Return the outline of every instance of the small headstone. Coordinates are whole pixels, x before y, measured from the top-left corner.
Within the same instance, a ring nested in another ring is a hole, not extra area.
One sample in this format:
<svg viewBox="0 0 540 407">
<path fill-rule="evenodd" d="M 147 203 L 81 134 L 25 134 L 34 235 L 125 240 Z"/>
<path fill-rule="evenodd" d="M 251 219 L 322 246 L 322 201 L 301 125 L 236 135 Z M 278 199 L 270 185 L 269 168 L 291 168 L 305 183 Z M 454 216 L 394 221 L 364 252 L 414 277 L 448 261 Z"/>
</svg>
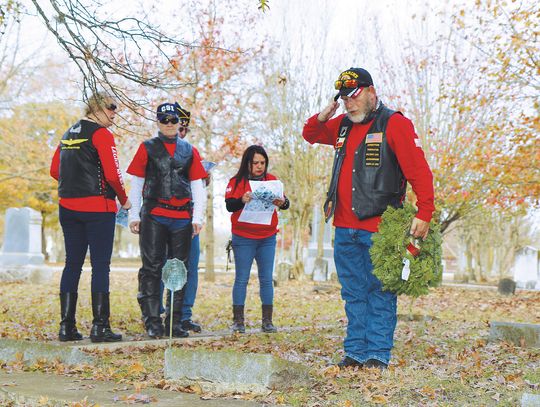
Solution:
<svg viewBox="0 0 540 407">
<path fill-rule="evenodd" d="M 497 322 L 495 321 L 490 323 L 489 341 L 498 341 L 503 340 L 512 343 L 517 346 L 523 347 L 540 348 L 540 325 L 534 324 L 528 324 L 505 322 Z"/>
<path fill-rule="evenodd" d="M 540 406 L 540 394 L 523 393 L 521 401 L 521 407 L 536 407 Z"/>
<path fill-rule="evenodd" d="M 516 286 L 516 282 L 510 278 L 504 278 L 500 280 L 499 279 L 498 288 L 498 292 L 503 295 L 514 295 L 515 293 Z"/>
<path fill-rule="evenodd" d="M 0 360 L 6 362 L 16 361 L 21 359 L 26 363 L 30 364 L 34 363 L 40 359 L 46 359 L 50 361 L 58 359 L 63 363 L 71 365 L 80 364 L 89 364 L 95 362 L 93 357 L 76 348 L 50 344 L 9 339 L 0 339 Z"/>
<path fill-rule="evenodd" d="M 514 263 L 511 269 L 511 271 L 513 278 L 516 282 L 518 288 L 526 288 L 536 290 L 540 290 L 540 274 L 538 258 L 538 249 L 528 246 L 519 250 L 516 255 Z"/>
<path fill-rule="evenodd" d="M 289 262 L 283 261 L 278 263 L 275 271 L 274 278 L 274 284 L 276 287 L 282 285 L 282 284 L 287 282 L 290 278 L 290 274 L 292 270 L 293 265 Z"/>
<path fill-rule="evenodd" d="M 35 283 L 42 283 L 47 281 L 51 278 L 52 270 L 44 264 L 44 256 L 42 252 L 42 243 L 41 230 L 42 218 L 40 213 L 30 208 L 9 208 L 6 212 L 3 245 L 0 251 L 0 281 L 29 281 Z"/>
<path fill-rule="evenodd" d="M 328 271 L 328 260 L 323 258 L 316 258 L 314 264 L 313 277 L 313 281 L 327 281 L 329 280 Z"/>
<path fill-rule="evenodd" d="M 206 391 L 211 391 L 223 393 L 242 392 L 267 393 L 269 388 L 282 390 L 296 386 L 308 386 L 310 381 L 308 368 L 300 364 L 287 361 L 271 355 L 245 353 L 234 351 L 212 351 L 191 349 L 187 350 L 176 348 L 170 348 L 165 351 L 165 378 L 174 379 L 185 383 L 196 382 Z"/>
</svg>

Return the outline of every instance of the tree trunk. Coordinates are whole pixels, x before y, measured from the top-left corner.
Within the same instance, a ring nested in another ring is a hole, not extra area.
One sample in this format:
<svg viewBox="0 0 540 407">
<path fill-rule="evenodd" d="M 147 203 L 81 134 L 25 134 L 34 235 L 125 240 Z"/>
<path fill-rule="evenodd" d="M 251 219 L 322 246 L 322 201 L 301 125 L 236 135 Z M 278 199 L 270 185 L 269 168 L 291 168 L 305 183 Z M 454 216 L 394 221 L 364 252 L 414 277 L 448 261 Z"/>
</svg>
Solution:
<svg viewBox="0 0 540 407">
<path fill-rule="evenodd" d="M 214 251 L 215 242 L 214 239 L 214 229 L 213 198 L 214 197 L 213 190 L 213 183 L 211 182 L 207 188 L 207 200 L 206 215 L 205 238 L 205 281 L 209 281 L 211 282 L 215 281 L 215 274 Z"/>
</svg>

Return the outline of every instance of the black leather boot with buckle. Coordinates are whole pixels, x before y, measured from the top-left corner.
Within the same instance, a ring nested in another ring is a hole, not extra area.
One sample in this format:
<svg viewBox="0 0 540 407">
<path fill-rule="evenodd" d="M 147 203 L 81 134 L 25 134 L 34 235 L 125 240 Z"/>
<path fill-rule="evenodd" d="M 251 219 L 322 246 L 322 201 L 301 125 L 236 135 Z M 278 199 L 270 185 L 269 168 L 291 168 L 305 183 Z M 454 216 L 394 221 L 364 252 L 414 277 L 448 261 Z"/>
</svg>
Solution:
<svg viewBox="0 0 540 407">
<path fill-rule="evenodd" d="M 66 341 L 75 341 L 82 340 L 83 336 L 78 331 L 76 327 L 76 317 L 75 319 L 78 293 L 60 293 L 61 319 L 58 337 L 59 341 L 65 342 Z"/>
<path fill-rule="evenodd" d="M 122 340 L 122 334 L 116 334 L 111 330 L 109 321 L 110 315 L 110 308 L 109 293 L 100 292 L 96 293 L 92 292 L 92 299 L 93 323 L 90 333 L 90 338 L 92 342 L 117 342 Z"/>
</svg>

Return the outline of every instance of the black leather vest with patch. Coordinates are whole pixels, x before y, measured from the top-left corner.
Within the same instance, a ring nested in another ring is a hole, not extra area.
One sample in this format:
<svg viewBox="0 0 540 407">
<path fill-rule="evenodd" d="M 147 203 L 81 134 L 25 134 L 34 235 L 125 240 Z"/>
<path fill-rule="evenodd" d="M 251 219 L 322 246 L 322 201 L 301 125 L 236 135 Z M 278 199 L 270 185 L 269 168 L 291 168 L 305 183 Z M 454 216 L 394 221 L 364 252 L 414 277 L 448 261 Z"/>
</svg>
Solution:
<svg viewBox="0 0 540 407">
<path fill-rule="evenodd" d="M 78 122 L 69 129 L 63 136 L 60 142 L 60 161 L 58 191 L 60 197 L 65 198 L 76 198 L 102 195 L 109 199 L 114 199 L 116 194 L 112 188 L 105 180 L 102 165 L 97 150 L 92 143 L 92 139 L 95 132 L 104 126 L 84 119 Z"/>
<path fill-rule="evenodd" d="M 388 121 L 393 114 L 400 113 L 387 108 L 383 105 L 378 112 L 373 123 L 367 133 L 365 139 L 359 146 L 355 153 L 352 178 L 352 209 L 356 216 L 361 220 L 381 215 L 389 205 L 396 207 L 401 207 L 406 191 L 407 182 L 400 167 L 396 156 L 387 142 L 386 131 Z"/>
<path fill-rule="evenodd" d="M 143 198 L 146 200 L 157 200 L 159 199 L 168 200 L 174 197 L 178 199 L 191 198 L 191 190 L 189 176 L 189 171 L 193 158 L 193 149 L 191 144 L 177 137 L 175 153 L 172 157 L 168 152 L 163 142 L 158 136 L 144 142 L 145 147 L 148 155 L 148 160 L 146 168 L 145 181 L 143 189 Z"/>
</svg>

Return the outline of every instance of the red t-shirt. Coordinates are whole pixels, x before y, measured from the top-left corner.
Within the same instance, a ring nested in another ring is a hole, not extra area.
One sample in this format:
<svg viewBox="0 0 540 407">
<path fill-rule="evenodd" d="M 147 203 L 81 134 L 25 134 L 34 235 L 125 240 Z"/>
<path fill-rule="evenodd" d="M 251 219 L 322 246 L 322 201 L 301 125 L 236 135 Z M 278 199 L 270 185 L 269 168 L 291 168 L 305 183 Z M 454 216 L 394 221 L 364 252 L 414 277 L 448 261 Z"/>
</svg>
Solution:
<svg viewBox="0 0 540 407">
<path fill-rule="evenodd" d="M 141 143 L 134 157 L 127 170 L 129 174 L 143 178 L 146 176 L 146 167 L 148 159 L 148 154 L 144 143 Z M 196 148 L 193 146 L 193 156 L 192 163 L 188 172 L 188 176 L 190 181 L 206 178 L 208 176 L 201 162 L 200 154 Z M 163 216 L 176 219 L 189 219 L 191 214 L 187 211 L 178 211 L 159 207 L 155 207 L 150 213 L 157 216 Z M 180 199 L 173 197 L 168 200 L 160 199 L 159 202 L 174 206 L 182 206 L 190 202 L 190 198 Z M 174 156 L 177 143 L 163 143 L 170 155 Z"/>
<path fill-rule="evenodd" d="M 270 225 L 254 224 L 253 223 L 241 222 L 238 219 L 242 211 L 241 209 L 231 214 L 232 233 L 242 237 L 256 239 L 263 239 L 275 235 L 278 231 L 277 227 L 278 221 L 277 211 L 275 209 L 274 211 Z M 238 199 L 242 197 L 245 192 L 251 191 L 249 182 L 242 180 L 235 188 L 236 179 L 232 178 L 228 183 L 225 194 L 225 199 L 232 198 Z M 278 180 L 274 175 L 267 173 L 265 177 L 261 180 L 263 181 Z"/>
<path fill-rule="evenodd" d="M 105 181 L 112 187 L 116 194 L 121 205 L 125 204 L 127 198 L 117 158 L 117 151 L 113 135 L 107 128 L 100 128 L 93 133 L 92 142 L 98 153 L 102 165 Z M 59 201 L 60 206 L 71 210 L 83 212 L 117 212 L 117 206 L 114 199 L 108 199 L 102 195 L 77 198 L 60 198 Z M 59 179 L 60 162 L 60 145 L 55 152 L 50 167 L 50 175 L 57 180 Z"/>
<path fill-rule="evenodd" d="M 416 134 L 412 122 L 400 114 L 395 114 L 389 119 L 386 132 L 386 139 L 391 149 L 396 155 L 399 164 L 405 177 L 412 187 L 417 197 L 418 212 L 416 217 L 427 222 L 431 220 L 432 214 L 435 209 L 434 204 L 433 177 L 421 146 L 420 140 Z M 352 174 L 355 152 L 363 141 L 373 121 L 365 124 L 354 124 L 349 134 L 345 154 L 338 182 L 337 193 L 337 202 L 334 217 L 334 226 L 366 230 L 377 233 L 381 217 L 377 216 L 363 220 L 359 220 L 352 210 Z M 335 145 L 343 114 L 324 123 L 319 122 L 316 114 L 307 120 L 304 126 L 303 133 L 303 138 L 312 144 L 317 143 Z"/>
</svg>

